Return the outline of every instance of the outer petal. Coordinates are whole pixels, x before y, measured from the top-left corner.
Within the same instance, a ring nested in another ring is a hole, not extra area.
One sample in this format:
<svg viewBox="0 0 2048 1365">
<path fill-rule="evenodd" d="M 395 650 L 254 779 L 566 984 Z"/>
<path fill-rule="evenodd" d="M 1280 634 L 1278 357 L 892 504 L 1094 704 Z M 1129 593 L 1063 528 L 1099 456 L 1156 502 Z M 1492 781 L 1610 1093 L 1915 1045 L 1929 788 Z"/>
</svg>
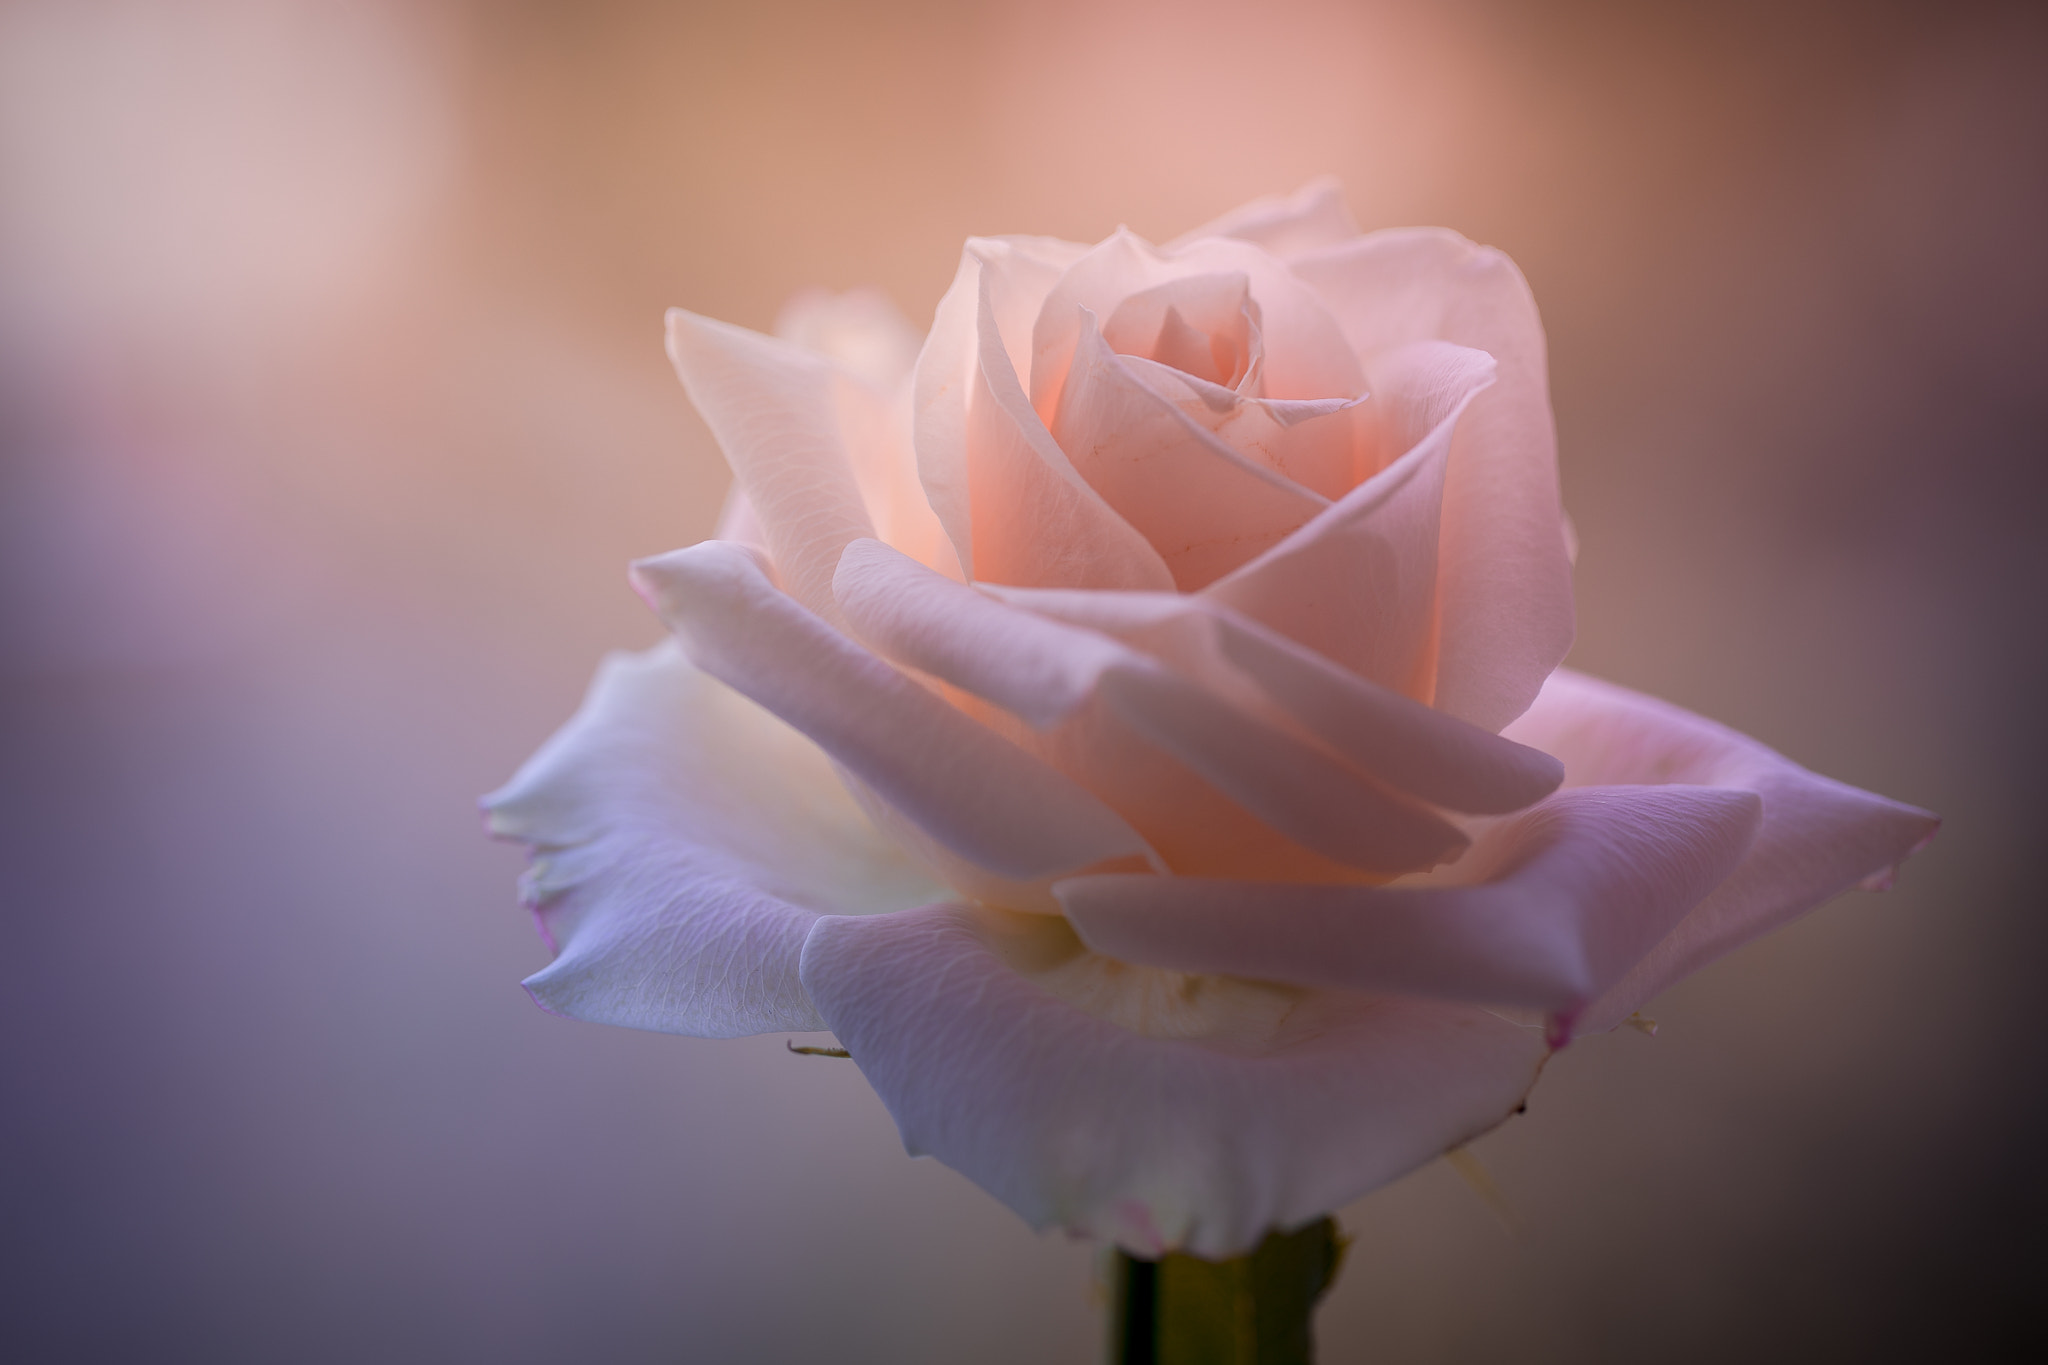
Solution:
<svg viewBox="0 0 2048 1365">
<path fill-rule="evenodd" d="M 1507 256 L 1441 229 L 1371 233 L 1350 243 L 1293 258 L 1292 267 L 1324 298 L 1361 354 L 1433 338 L 1486 351 L 1499 363 L 1498 381 L 1459 423 L 1444 490 L 1440 584 L 1442 621 L 1435 704 L 1486 728 L 1497 729 L 1525 709 L 1571 643 L 1573 624 L 1569 561 L 1557 488 L 1556 455 L 1542 327 L 1527 286 Z"/>
<path fill-rule="evenodd" d="M 833 610 L 829 581 L 847 541 L 876 534 L 849 460 L 841 425 L 836 373 L 827 362 L 789 343 L 672 308 L 668 319 L 668 352 L 692 401 L 711 428 L 748 499 L 782 581 L 799 601 L 828 617 Z"/>
<path fill-rule="evenodd" d="M 752 552 L 729 543 L 709 542 L 635 565 L 634 581 L 680 638 L 692 661 L 800 730 L 881 797 L 948 850 L 1004 877 L 1029 879 L 1146 852 L 1143 842 L 1122 819 L 1087 791 L 965 715 L 844 637 L 772 585 Z"/>
<path fill-rule="evenodd" d="M 1302 886 L 1134 876 L 1081 877 L 1054 887 L 1069 920 L 1090 948 L 1117 959 L 1191 972 L 1220 972 L 1299 985 L 1539 1008 L 1568 1021 L 1621 976 L 1735 867 L 1758 830 L 1761 803 L 1753 793 L 1696 787 L 1609 787 L 1564 792 L 1489 832 L 1468 855 L 1475 884 L 1425 887 Z"/>
<path fill-rule="evenodd" d="M 537 1002 L 556 1013 L 587 1021 L 710 1037 L 825 1027 L 797 982 L 798 954 L 818 912 L 865 914 L 919 905 L 943 894 L 923 871 L 868 823 L 815 746 L 752 703 L 692 667 L 672 643 L 641 654 L 608 657 L 577 714 L 485 806 L 492 833 L 528 844 L 534 856 L 522 888 L 558 956 L 524 984 Z"/>
<path fill-rule="evenodd" d="M 1436 662 L 1439 520 L 1446 465 L 1466 411 L 1491 379 L 1492 363 L 1478 351 L 1440 345 L 1408 348 L 1377 357 L 1373 391 L 1382 429 L 1406 453 L 1266 553 L 1203 590 L 1205 594 L 1372 681 L 1430 701 Z"/>
<path fill-rule="evenodd" d="M 987 919 L 960 907 L 933 906 L 887 917 L 822 919 L 804 948 L 803 983 L 895 1117 L 910 1152 L 938 1156 L 1035 1224 L 1105 1238 L 1146 1256 L 1176 1247 L 1213 1258 L 1243 1253 L 1271 1228 L 1297 1226 L 1412 1169 L 1502 1121 L 1531 1086 L 1545 1052 L 1539 1036 L 1477 1009 L 1427 1002 L 1310 996 L 1262 1040 L 1143 1036 L 1076 1007 L 1047 989 L 1033 950 L 990 940 Z"/>
<path fill-rule="evenodd" d="M 1311 180 L 1291 195 L 1262 197 L 1241 206 L 1167 244 L 1167 251 L 1176 251 L 1203 237 L 1230 237 L 1252 242 L 1277 256 L 1287 258 L 1346 242 L 1359 236 L 1359 228 L 1344 204 L 1340 182 L 1332 175 Z"/>
<path fill-rule="evenodd" d="M 1886 884 L 1893 868 L 1933 836 L 1940 821 L 1930 813 L 1815 775 L 1752 739 L 1666 703 L 1568 670 L 1557 670 L 1528 714 L 1508 729 L 1514 739 L 1546 749 L 1564 761 L 1567 785 L 1686 782 L 1756 792 L 1763 800 L 1763 823 L 1757 839 L 1733 875 L 1673 928 L 1624 979 L 1587 1010 L 1583 1023 L 1589 1031 L 1615 1026 L 1665 987 L 1733 949 L 1854 886 Z"/>
</svg>

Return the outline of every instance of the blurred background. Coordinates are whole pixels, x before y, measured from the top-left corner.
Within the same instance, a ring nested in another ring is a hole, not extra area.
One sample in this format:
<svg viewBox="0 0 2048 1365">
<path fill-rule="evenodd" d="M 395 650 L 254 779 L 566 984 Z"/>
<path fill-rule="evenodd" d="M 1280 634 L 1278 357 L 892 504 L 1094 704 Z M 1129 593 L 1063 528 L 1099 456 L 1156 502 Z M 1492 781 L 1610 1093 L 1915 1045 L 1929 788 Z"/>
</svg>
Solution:
<svg viewBox="0 0 2048 1365">
<path fill-rule="evenodd" d="M 513 894 L 518 851 L 483 839 L 473 805 L 569 713 L 600 653 L 656 638 L 622 566 L 708 534 L 728 475 L 660 351 L 667 304 L 765 328 L 796 289 L 878 284 L 924 324 L 971 232 L 1170 236 L 1244 199 L 1335 171 L 1364 225 L 1448 224 L 1517 258 L 1547 318 L 1566 498 L 1580 532 L 1578 665 L 1730 722 L 1824 772 L 1943 812 L 1948 826 L 1887 895 L 1853 895 L 1690 980 L 1651 1007 L 1662 1031 L 1587 1038 L 1554 1060 L 1526 1115 L 1478 1143 L 1512 1227 L 1440 1163 L 1343 1211 L 1357 1244 L 1321 1319 L 1327 1361 L 1921 1360 L 2041 1327 L 2044 1109 L 2040 996 L 2048 591 L 2048 15 L 2027 5 L 1335 3 L 733 4 L 57 2 L 0 5 L 0 860 L 7 932 L 0 1004 L 0 1342 L 30 1361 L 1091 1361 L 1102 1329 L 1089 1248 L 1036 1234 L 953 1172 L 911 1159 L 851 1065 L 786 1055 L 781 1036 L 715 1043 L 606 1030 L 545 1017 L 516 986 L 546 955 Z"/>
</svg>

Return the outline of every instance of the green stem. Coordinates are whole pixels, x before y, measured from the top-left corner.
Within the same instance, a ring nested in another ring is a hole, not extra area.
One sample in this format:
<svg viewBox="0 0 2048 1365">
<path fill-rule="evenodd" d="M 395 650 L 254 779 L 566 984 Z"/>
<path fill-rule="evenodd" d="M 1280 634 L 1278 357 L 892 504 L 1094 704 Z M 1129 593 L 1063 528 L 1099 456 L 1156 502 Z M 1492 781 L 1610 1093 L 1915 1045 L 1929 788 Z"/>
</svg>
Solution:
<svg viewBox="0 0 2048 1365">
<path fill-rule="evenodd" d="M 1313 1360 L 1312 1314 L 1318 1301 L 1335 1278 L 1346 1245 L 1333 1220 L 1326 1217 L 1292 1233 L 1273 1233 L 1251 1254 L 1221 1262 L 1175 1253 L 1151 1262 L 1115 1252 L 1110 1349 L 1110 1365 L 1305 1365 Z"/>
</svg>

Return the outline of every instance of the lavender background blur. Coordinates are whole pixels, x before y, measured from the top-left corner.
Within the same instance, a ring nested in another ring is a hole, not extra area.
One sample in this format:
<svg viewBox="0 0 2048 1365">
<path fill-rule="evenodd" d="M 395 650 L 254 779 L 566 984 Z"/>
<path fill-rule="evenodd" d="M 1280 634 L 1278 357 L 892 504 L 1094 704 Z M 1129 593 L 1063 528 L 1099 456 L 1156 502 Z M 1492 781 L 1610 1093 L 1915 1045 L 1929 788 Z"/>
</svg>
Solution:
<svg viewBox="0 0 2048 1365">
<path fill-rule="evenodd" d="M 1822 771 L 1944 812 L 1948 828 L 1887 896 L 1851 896 L 1675 989 L 1651 1009 L 1663 1031 L 1588 1038 L 1554 1061 L 1527 1114 L 1476 1146 L 1513 1208 L 1514 1232 L 1439 1163 L 1343 1212 L 1358 1244 L 1321 1321 L 1329 1361 L 1920 1359 L 2041 1323 L 2045 1053 L 2039 1021 L 2048 561 L 2048 30 L 2039 7 L 1454 5 L 756 4 L 68 3 L 0 7 L 0 845 L 7 933 L 0 1005 L 0 1352 L 24 1361 L 1089 1361 L 1098 1348 L 1089 1249 L 1031 1232 L 959 1176 L 908 1158 L 851 1065 L 786 1056 L 779 1036 L 714 1044 L 574 1025 L 540 1014 L 515 985 L 545 954 L 513 896 L 518 853 L 482 839 L 472 804 L 569 713 L 601 651 L 655 639 L 622 565 L 707 534 L 727 473 L 661 356 L 660 310 L 673 303 L 762 328 L 797 288 L 876 283 L 925 322 L 970 232 L 1170 235 L 1244 199 L 1335 170 L 1364 224 L 1445 223 L 1512 253 L 1549 324 L 1565 490 L 1581 536 L 1579 665 L 1731 722 Z"/>
</svg>

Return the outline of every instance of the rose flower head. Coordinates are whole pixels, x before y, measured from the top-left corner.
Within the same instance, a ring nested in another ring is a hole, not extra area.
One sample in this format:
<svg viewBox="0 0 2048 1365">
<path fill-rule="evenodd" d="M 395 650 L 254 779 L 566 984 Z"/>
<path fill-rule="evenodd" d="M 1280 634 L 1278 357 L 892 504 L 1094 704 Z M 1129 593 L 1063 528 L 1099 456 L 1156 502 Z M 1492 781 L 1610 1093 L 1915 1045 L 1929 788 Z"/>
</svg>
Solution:
<svg viewBox="0 0 2048 1365">
<path fill-rule="evenodd" d="M 831 1029 L 887 1104 L 909 1149 L 957 1168 L 1032 1222 L 1102 1238 L 1140 1254 L 1230 1255 L 1330 1211 L 1502 1122 L 1572 1033 L 1613 1028 L 1673 980 L 1850 887 L 1876 886 L 1936 828 L 1929 814 L 1812 774 L 1748 738 L 1662 702 L 1557 667 L 1572 638 L 1569 532 L 1560 509 L 1543 335 L 1531 292 L 1506 256 L 1439 229 L 1358 233 L 1331 182 L 1255 203 L 1161 247 L 1122 231 L 1093 247 L 1034 236 L 973 239 L 923 341 L 878 295 L 800 297 L 773 338 L 674 310 L 668 353 L 736 476 L 718 538 L 634 565 L 632 582 L 673 633 L 659 648 L 607 658 L 577 714 L 487 804 L 491 829 L 532 849 L 523 890 L 556 957 L 525 984 L 542 1007 L 572 1018 L 699 1036 Z"/>
</svg>

